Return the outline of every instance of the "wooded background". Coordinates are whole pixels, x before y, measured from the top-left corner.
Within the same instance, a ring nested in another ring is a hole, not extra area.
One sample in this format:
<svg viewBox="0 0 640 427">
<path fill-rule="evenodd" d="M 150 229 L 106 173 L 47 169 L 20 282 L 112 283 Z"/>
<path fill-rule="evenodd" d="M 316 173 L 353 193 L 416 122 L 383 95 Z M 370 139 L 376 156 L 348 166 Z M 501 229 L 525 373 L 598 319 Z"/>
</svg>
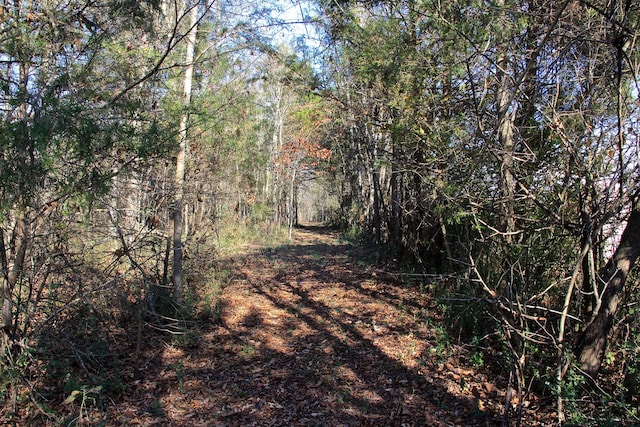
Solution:
<svg viewBox="0 0 640 427">
<path fill-rule="evenodd" d="M 638 417 L 638 278 L 633 269 L 640 251 L 638 70 L 639 66 L 640 3 L 630 0 L 450 0 L 261 2 L 132 0 L 4 1 L 0 6 L 0 246 L 3 347 L 1 396 L 8 401 L 24 383 L 18 372 L 37 359 L 33 349 L 71 338 L 65 320 L 79 316 L 96 321 L 90 333 L 104 334 L 109 322 L 123 322 L 138 330 L 151 325 L 177 334 L 185 329 L 198 294 L 194 289 L 217 255 L 216 248 L 231 229 L 289 237 L 300 222 L 329 223 L 376 249 L 377 261 L 437 283 L 452 321 L 451 333 L 483 349 L 493 350 L 510 371 L 512 394 L 537 393 L 555 398 L 559 421 L 585 410 L 581 392 L 602 393 L 603 377 L 617 384 L 606 396 L 625 416 Z"/>
</svg>

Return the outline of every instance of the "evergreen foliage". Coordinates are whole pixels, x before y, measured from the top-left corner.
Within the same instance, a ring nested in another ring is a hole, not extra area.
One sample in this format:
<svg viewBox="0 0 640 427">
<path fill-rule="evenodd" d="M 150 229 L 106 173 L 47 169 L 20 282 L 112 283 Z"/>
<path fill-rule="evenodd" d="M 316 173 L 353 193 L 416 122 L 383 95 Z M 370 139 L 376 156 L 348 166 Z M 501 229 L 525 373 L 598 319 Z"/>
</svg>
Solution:
<svg viewBox="0 0 640 427">
<path fill-rule="evenodd" d="M 2 396 L 14 395 L 34 353 L 65 342 L 79 354 L 79 346 L 101 364 L 118 363 L 98 356 L 110 339 L 100 325 L 106 317 L 140 331 L 148 324 L 191 341 L 198 277 L 210 277 L 217 236 L 232 232 L 280 236 L 301 223 L 328 221 L 374 248 L 377 260 L 420 276 L 442 278 L 441 300 L 456 302 L 443 308 L 458 336 L 472 344 L 478 365 L 486 362 L 478 348 L 501 348 L 514 399 L 506 399 L 505 418 L 518 418 L 527 392 L 554 396 L 560 423 L 581 412 L 580 398 L 603 387 L 624 411 L 630 407 L 639 388 L 636 361 L 638 276 L 634 266 L 640 253 L 638 83 L 640 7 L 633 1 L 454 0 L 449 2 L 412 0 L 393 1 L 323 0 L 296 5 L 305 12 L 306 36 L 319 39 L 294 53 L 278 33 L 284 24 L 271 16 L 281 5 L 227 1 L 203 3 L 123 0 L 10 2 L 0 4 L 0 251 L 3 351 L 0 372 L 11 378 L 0 385 Z M 99 401 L 109 382 L 85 366 L 82 378 L 70 378 L 63 391 Z M 604 385 L 599 375 L 624 377 L 615 388 Z M 56 376 L 67 368 L 52 361 L 46 371 Z M 85 319 L 85 330 L 73 330 L 78 319 Z M 178 246 L 179 261 L 168 256 Z"/>
</svg>

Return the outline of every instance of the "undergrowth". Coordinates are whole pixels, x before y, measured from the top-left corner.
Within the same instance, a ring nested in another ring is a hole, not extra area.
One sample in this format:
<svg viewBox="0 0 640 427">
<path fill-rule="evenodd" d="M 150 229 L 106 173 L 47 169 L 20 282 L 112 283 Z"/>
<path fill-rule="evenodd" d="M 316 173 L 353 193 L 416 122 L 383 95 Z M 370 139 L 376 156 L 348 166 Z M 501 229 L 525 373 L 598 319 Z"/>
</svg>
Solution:
<svg viewBox="0 0 640 427">
<path fill-rule="evenodd" d="M 286 241 L 286 231 L 264 223 L 242 224 L 231 221 L 218 226 L 217 240 L 212 234 L 190 237 L 185 258 L 185 295 L 183 307 L 176 307 L 171 301 L 171 287 L 162 285 L 165 240 L 151 232 L 131 244 L 127 251 L 118 250 L 119 242 L 109 242 L 109 236 L 95 233 L 91 239 L 70 239 L 67 247 L 66 264 L 54 265 L 58 269 L 44 278 L 32 313 L 20 305 L 22 316 L 13 335 L 4 334 L 4 341 L 0 347 L 0 419 L 9 425 L 109 425 L 106 408 L 112 398 L 126 393 L 130 384 L 142 375 L 143 366 L 139 365 L 140 355 L 149 351 L 152 341 L 179 348 L 188 348 L 199 345 L 201 325 L 218 322 L 222 313 L 221 296 L 226 285 L 235 278 L 228 258 L 250 247 L 274 247 Z"/>
</svg>

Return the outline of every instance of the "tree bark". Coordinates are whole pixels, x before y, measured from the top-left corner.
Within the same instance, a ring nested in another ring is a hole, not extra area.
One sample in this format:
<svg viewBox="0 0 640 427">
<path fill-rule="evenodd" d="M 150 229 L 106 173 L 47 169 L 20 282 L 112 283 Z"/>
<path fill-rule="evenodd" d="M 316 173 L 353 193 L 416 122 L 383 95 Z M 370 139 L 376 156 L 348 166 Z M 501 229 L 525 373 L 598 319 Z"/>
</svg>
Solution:
<svg viewBox="0 0 640 427">
<path fill-rule="evenodd" d="M 497 63 L 498 70 L 497 75 L 498 82 L 497 95 L 497 131 L 499 150 L 500 168 L 501 218 L 502 226 L 507 243 L 511 244 L 516 226 L 515 221 L 515 184 L 516 180 L 513 172 L 515 147 L 513 130 L 516 111 L 516 107 L 513 103 L 513 97 L 510 91 L 516 90 L 510 86 L 511 78 L 507 72 L 509 65 L 505 53 L 500 53 Z"/>
<path fill-rule="evenodd" d="M 402 220 L 402 216 L 400 196 L 400 174 L 398 170 L 398 165 L 400 156 L 399 151 L 398 142 L 394 141 L 392 143 L 392 157 L 390 182 L 391 192 L 391 211 L 390 234 L 390 239 L 395 247 L 399 249 L 402 238 L 402 232 L 401 228 Z"/>
<path fill-rule="evenodd" d="M 620 242 L 613 256 L 603 268 L 599 275 L 605 285 L 604 291 L 591 320 L 578 337 L 574 351 L 581 369 L 587 374 L 594 378 L 598 373 L 603 362 L 607 346 L 608 335 L 612 327 L 617 310 L 623 298 L 624 286 L 628 275 L 640 253 L 640 206 L 634 204 Z"/>
<path fill-rule="evenodd" d="M 295 195 L 297 191 L 295 184 L 298 166 L 297 162 L 294 162 L 290 182 L 289 207 L 288 205 L 288 238 L 292 240 L 292 234 L 294 225 L 297 225 L 297 206 L 296 208 L 297 201 Z"/>
<path fill-rule="evenodd" d="M 190 23 L 191 27 L 188 34 L 185 58 L 186 67 L 183 85 L 183 110 L 180 123 L 179 136 L 179 149 L 176 156 L 175 187 L 175 196 L 173 208 L 173 291 L 173 298 L 176 305 L 181 305 L 183 300 L 183 273 L 182 269 L 183 259 L 183 244 L 182 240 L 183 224 L 183 207 L 185 176 L 185 164 L 188 141 L 188 129 L 189 107 L 191 103 L 192 84 L 194 67 L 194 54 L 198 22 L 198 8 L 195 4 L 190 11 Z"/>
<path fill-rule="evenodd" d="M 2 286 L 0 290 L 1 311 L 0 322 L 0 329 L 7 332 L 11 330 L 13 325 L 13 305 L 12 296 L 13 290 L 23 270 L 27 246 L 29 242 L 27 229 L 28 225 L 26 217 L 22 215 L 17 218 L 11 240 L 13 241 L 12 248 L 8 249 L 11 253 L 7 254 L 7 249 L 3 239 L 5 239 L 4 230 L 0 227 L 0 257 L 2 261 L 3 278 L 2 279 Z"/>
</svg>

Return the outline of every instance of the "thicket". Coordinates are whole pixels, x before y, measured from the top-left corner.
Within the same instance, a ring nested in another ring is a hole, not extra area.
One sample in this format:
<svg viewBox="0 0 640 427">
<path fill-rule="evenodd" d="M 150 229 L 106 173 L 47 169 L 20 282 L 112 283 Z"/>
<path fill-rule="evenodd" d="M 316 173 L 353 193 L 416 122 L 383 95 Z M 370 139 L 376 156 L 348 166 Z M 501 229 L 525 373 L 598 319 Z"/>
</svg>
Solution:
<svg viewBox="0 0 640 427">
<path fill-rule="evenodd" d="M 405 0 L 393 2 L 318 1 L 321 31 L 328 46 L 321 65 L 333 103 L 332 126 L 323 141 L 332 148 L 340 191 L 339 221 L 349 230 L 358 230 L 390 258 L 413 267 L 427 279 L 439 274 L 463 337 L 485 348 L 500 349 L 501 366 L 509 372 L 513 406 L 508 397 L 504 414 L 515 421 L 528 392 L 556 398 L 559 423 L 569 418 L 581 423 L 600 418 L 637 417 L 636 339 L 637 276 L 630 274 L 640 250 L 640 227 L 638 205 L 638 37 L 640 10 L 634 1 L 461 1 L 439 2 Z"/>
<path fill-rule="evenodd" d="M 243 2 L 71 1 L 35 2 L 5 1 L 0 10 L 0 253 L 3 338 L 0 387 L 6 419 L 28 407 L 35 421 L 54 416 L 46 404 L 68 398 L 100 406 L 106 389 L 122 387 L 132 373 L 113 379 L 121 354 L 141 352 L 145 328 L 158 328 L 188 345 L 195 312 L 216 316 L 215 292 L 196 286 L 218 275 L 212 264 L 220 241 L 245 232 L 275 235 L 303 221 L 330 221 L 366 238 L 380 253 L 430 279 L 439 278 L 443 311 L 450 312 L 458 335 L 478 349 L 492 350 L 511 377 L 504 417 L 517 420 L 528 392 L 555 398 L 559 420 L 637 419 L 638 276 L 632 269 L 640 251 L 638 85 L 637 78 L 640 7 L 633 0 L 493 1 L 317 1 L 298 5 L 308 25 L 299 53 L 280 46 L 269 30 L 282 28 L 270 13 L 282 6 Z"/>
<path fill-rule="evenodd" d="M 282 227 L 292 228 L 300 217 L 315 219 L 329 204 L 316 202 L 324 190 L 315 183 L 314 165 L 327 160 L 328 154 L 313 138 L 314 130 L 322 125 L 320 99 L 307 92 L 313 78 L 309 68 L 285 48 L 278 49 L 264 27 L 280 28 L 263 4 L 218 2 L 108 1 L 90 2 L 5 2 L 0 7 L 0 242 L 2 341 L 0 348 L 0 416 L 4 421 L 34 424 L 108 424 L 100 409 L 135 380 L 149 331 L 160 331 L 177 345 L 190 346 L 197 338 L 199 322 L 219 316 L 217 303 L 226 272 L 216 269 L 217 250 L 249 233 L 273 241 L 283 238 Z M 67 404 L 72 414 L 68 417 L 55 411 Z M 307 190 L 301 198 L 296 195 L 303 185 Z"/>
</svg>

